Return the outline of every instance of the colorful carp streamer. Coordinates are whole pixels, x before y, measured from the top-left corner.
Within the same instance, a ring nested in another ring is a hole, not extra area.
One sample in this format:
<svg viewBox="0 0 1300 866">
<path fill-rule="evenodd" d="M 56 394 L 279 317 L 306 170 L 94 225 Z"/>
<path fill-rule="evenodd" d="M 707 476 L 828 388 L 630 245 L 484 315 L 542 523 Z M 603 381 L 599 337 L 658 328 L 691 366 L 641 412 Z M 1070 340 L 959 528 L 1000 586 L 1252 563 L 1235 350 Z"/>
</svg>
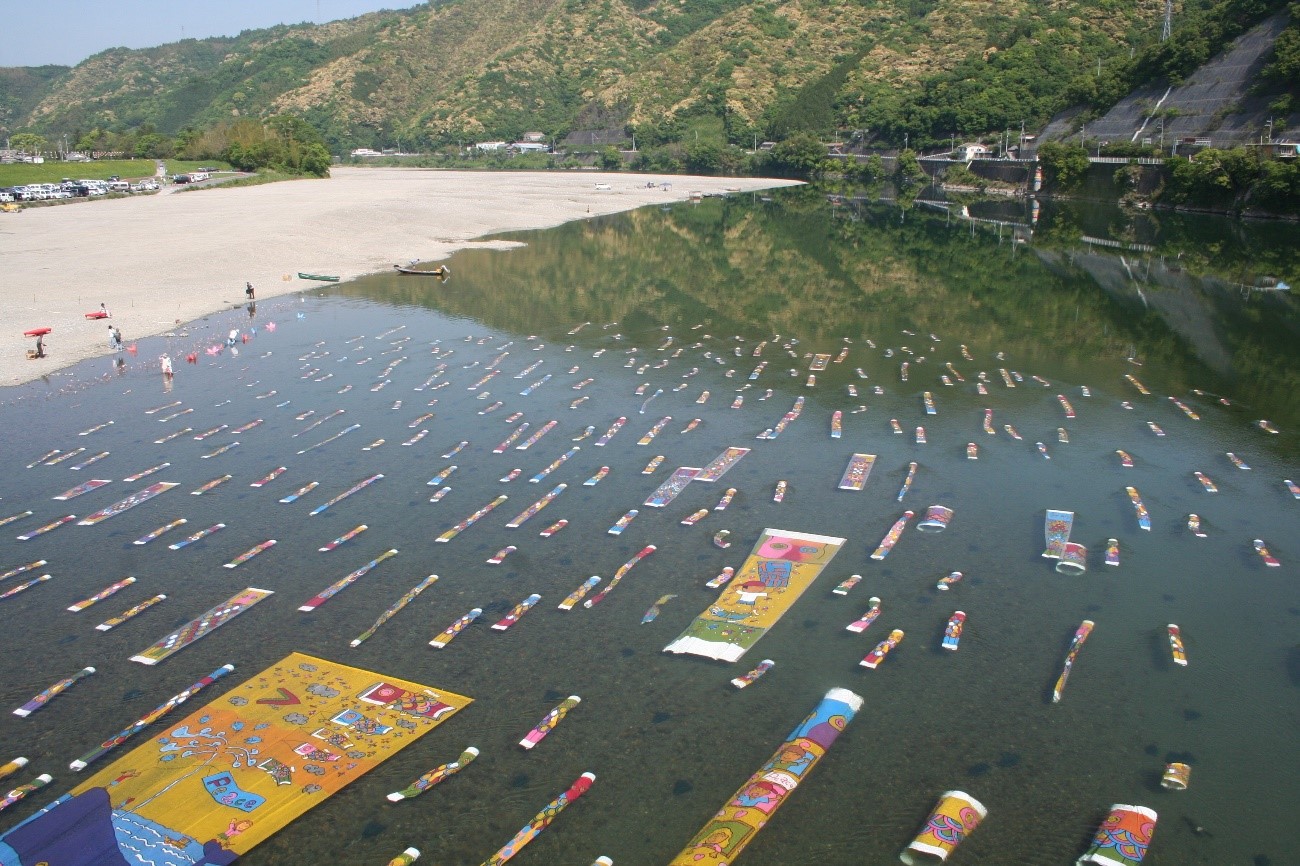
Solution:
<svg viewBox="0 0 1300 866">
<path fill-rule="evenodd" d="M 567 484 L 561 483 L 535 502 L 506 524 L 506 528 L 517 528 L 530 519 L 548 505 L 557 497 L 567 489 Z"/>
<path fill-rule="evenodd" d="M 1094 627 L 1094 622 L 1090 620 L 1084 620 L 1076 631 L 1072 639 L 1071 644 L 1064 663 L 1062 672 L 1054 686 L 1052 702 L 1059 703 L 1078 654 Z"/>
<path fill-rule="evenodd" d="M 641 621 L 642 624 L 647 624 L 655 620 L 661 611 L 662 606 L 672 599 L 678 596 L 675 594 L 664 594 L 645 612 Z"/>
<path fill-rule="evenodd" d="M 406 593 L 380 615 L 373 625 L 350 643 L 351 647 L 355 648 L 372 636 L 384 624 L 417 597 L 426 588 L 439 580 L 439 575 L 431 574 Z"/>
<path fill-rule="evenodd" d="M 905 851 L 900 854 L 900 861 L 911 866 L 934 863 L 936 859 L 943 863 L 961 843 L 979 824 L 987 815 L 987 810 L 979 801 L 962 791 L 954 790 L 944 792 L 924 825 Z"/>
<path fill-rule="evenodd" d="M 177 707 L 201 690 L 234 670 L 234 665 L 226 664 L 196 682 L 186 689 L 144 715 L 126 729 L 106 740 L 99 746 L 70 763 L 70 769 L 77 773 L 92 763 Z"/>
<path fill-rule="evenodd" d="M 881 642 L 859 662 L 860 666 L 872 669 L 877 668 L 888 654 L 901 643 L 905 635 L 904 630 L 894 629 L 886 639 Z"/>
<path fill-rule="evenodd" d="M 262 542 L 223 565 L 224 568 L 231 569 L 235 568 L 277 544 L 277 540 L 273 539 L 269 539 Z"/>
<path fill-rule="evenodd" d="M 280 499 L 279 502 L 282 504 L 292 503 L 308 492 L 319 486 L 319 482 L 315 481 L 311 481 L 300 489 L 289 495 Z"/>
<path fill-rule="evenodd" d="M 856 633 L 862 633 L 882 614 L 882 602 L 880 598 L 872 596 L 868 601 L 868 610 L 858 619 L 846 626 L 846 630 Z"/>
<path fill-rule="evenodd" d="M 441 765 L 425 773 L 405 788 L 400 791 L 388 794 L 386 799 L 392 802 L 399 802 L 405 799 L 411 799 L 432 788 L 469 765 L 480 753 L 478 748 L 472 746 L 465 749 L 455 761 Z M 408 849 L 408 853 L 415 849 Z"/>
<path fill-rule="evenodd" d="M 67 611 L 78 612 L 88 608 L 94 604 L 107 598 L 136 582 L 136 577 L 128 577 L 108 585 L 97 593 L 68 607 Z"/>
<path fill-rule="evenodd" d="M 637 563 L 657 550 L 657 546 L 652 544 L 645 547 L 632 557 L 619 568 L 609 582 L 595 595 L 583 602 L 585 608 L 590 608 L 605 598 Z"/>
<path fill-rule="evenodd" d="M 768 762 L 755 772 L 671 862 L 668 866 L 725 866 L 731 864 L 823 757 L 862 706 L 862 698 L 847 689 L 832 688 L 814 709 L 793 731 Z"/>
<path fill-rule="evenodd" d="M 6 599 L 16 595 L 24 591 L 32 586 L 52 579 L 52 575 L 45 574 L 21 583 L 11 588 L 0 594 L 0 600 Z"/>
<path fill-rule="evenodd" d="M 365 575 L 371 570 L 387 559 L 398 554 L 398 549 L 389 549 L 367 563 L 329 586 L 300 606 L 298 611 L 307 612 L 312 611 Z"/>
<path fill-rule="evenodd" d="M 170 530 L 187 523 L 187 519 L 183 518 L 179 518 L 161 526 L 133 542 L 136 545 L 144 545 L 156 539 Z"/>
<path fill-rule="evenodd" d="M 436 542 L 446 543 L 485 516 L 509 498 L 502 494 L 436 538 Z"/>
<path fill-rule="evenodd" d="M 159 594 L 137 604 L 117 615 L 96 626 L 96 630 L 107 631 L 129 620 L 155 605 L 167 599 L 166 594 Z"/>
<path fill-rule="evenodd" d="M 1106 866 L 1138 866 L 1144 858 L 1151 842 L 1157 822 L 1157 812 L 1146 807 L 1121 804 L 1113 804 L 1107 817 L 1098 828 L 1087 851 L 1076 862 L 1080 864 L 1102 864 Z"/>
<path fill-rule="evenodd" d="M 445 648 L 451 641 L 480 616 L 483 612 L 481 608 L 475 608 L 453 622 L 450 626 L 429 642 L 430 646 L 440 649 Z"/>
<path fill-rule="evenodd" d="M 872 560 L 882 560 L 888 556 L 906 528 L 908 521 L 914 516 L 914 512 L 909 510 L 904 512 L 903 516 L 896 521 L 871 556 Z"/>
<path fill-rule="evenodd" d="M 8 793 L 0 802 L 0 812 L 23 799 L 29 794 L 42 788 L 53 780 L 49 774 L 42 774 L 30 783 L 19 786 Z"/>
<path fill-rule="evenodd" d="M 0 765 L 0 779 L 6 778 L 29 764 L 29 760 L 24 757 L 18 757 L 3 765 Z"/>
<path fill-rule="evenodd" d="M 557 607 L 559 610 L 570 610 L 578 604 L 586 595 L 590 590 L 600 583 L 601 577 L 594 575 L 585 580 L 582 584 L 563 600 Z"/>
<path fill-rule="evenodd" d="M 530 595 L 520 603 L 514 606 L 508 614 L 492 626 L 493 630 L 503 631 L 508 629 L 520 620 L 520 618 L 532 608 L 541 599 L 541 595 L 535 593 Z"/>
<path fill-rule="evenodd" d="M 525 735 L 518 745 L 530 751 L 553 730 L 564 719 L 567 714 L 581 702 L 581 697 L 572 694 L 547 713 L 539 723 Z"/>
<path fill-rule="evenodd" d="M 23 705 L 13 711 L 13 714 L 23 717 L 28 716 L 42 708 L 51 700 L 69 688 L 84 677 L 94 674 L 97 670 L 93 667 L 86 667 L 74 674 L 55 683 L 36 695 Z"/>
<path fill-rule="evenodd" d="M 504 846 L 480 866 L 500 866 L 508 861 L 524 847 L 549 826 L 563 809 L 576 800 L 590 788 L 596 777 L 592 772 L 584 772 L 569 788 L 549 803 L 523 828 Z"/>
<path fill-rule="evenodd" d="M 774 667 L 774 661 L 770 659 L 764 659 L 754 669 L 743 675 L 732 679 L 731 682 L 733 686 L 739 689 L 745 688 L 761 677 L 767 672 Z"/>
<path fill-rule="evenodd" d="M 361 524 L 318 549 L 318 552 L 328 552 L 333 550 L 363 532 L 368 530 L 368 525 Z"/>
<path fill-rule="evenodd" d="M 218 523 L 197 532 L 179 542 L 169 545 L 169 549 L 178 550 L 212 534 L 226 527 L 224 523 Z"/>
<path fill-rule="evenodd" d="M 309 516 L 314 516 L 326 510 L 341 501 L 356 493 L 375 482 L 385 477 L 382 473 L 378 473 L 359 482 L 330 500 L 309 512 Z"/>
</svg>

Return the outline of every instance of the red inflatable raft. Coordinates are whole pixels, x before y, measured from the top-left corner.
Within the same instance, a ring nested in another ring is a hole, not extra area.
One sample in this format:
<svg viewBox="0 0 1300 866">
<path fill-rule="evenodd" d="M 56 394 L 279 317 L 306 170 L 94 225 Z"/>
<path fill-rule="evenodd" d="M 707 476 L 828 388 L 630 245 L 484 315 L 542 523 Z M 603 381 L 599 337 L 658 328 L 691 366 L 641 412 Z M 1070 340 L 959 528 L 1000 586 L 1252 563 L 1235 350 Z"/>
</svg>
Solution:
<svg viewBox="0 0 1300 866">
<path fill-rule="evenodd" d="M 25 331 L 23 336 L 32 337 L 37 337 L 45 335 L 52 332 L 52 328 L 48 327 L 44 327 L 40 328 L 37 328 Z"/>
</svg>

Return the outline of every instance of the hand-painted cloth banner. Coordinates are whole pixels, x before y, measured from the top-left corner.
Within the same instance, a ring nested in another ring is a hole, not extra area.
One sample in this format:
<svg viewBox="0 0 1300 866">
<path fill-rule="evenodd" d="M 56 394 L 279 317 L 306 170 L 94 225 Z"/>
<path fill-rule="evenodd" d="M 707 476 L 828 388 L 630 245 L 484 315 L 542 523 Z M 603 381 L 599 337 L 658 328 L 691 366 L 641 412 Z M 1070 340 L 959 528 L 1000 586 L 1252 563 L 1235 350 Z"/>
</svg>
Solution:
<svg viewBox="0 0 1300 866">
<path fill-rule="evenodd" d="M 695 619 L 687 629 L 665 648 L 666 652 L 693 654 L 733 662 L 737 661 L 783 616 L 837 553 L 845 539 L 766 528 L 740 570 L 724 589 L 718 600 Z"/>
<path fill-rule="evenodd" d="M 37 815 L 0 837 L 0 864 L 30 866 L 43 862 L 63 866 L 122 863 L 138 866 L 215 866 L 231 862 L 470 703 L 472 699 L 301 654 L 293 653 L 119 759 Z"/>
<path fill-rule="evenodd" d="M 671 862 L 668 866 L 727 866 L 731 864 L 817 764 L 860 709 L 863 702 L 860 696 L 844 688 L 832 688 L 815 708 L 793 731 L 772 757 L 727 802 Z"/>
</svg>

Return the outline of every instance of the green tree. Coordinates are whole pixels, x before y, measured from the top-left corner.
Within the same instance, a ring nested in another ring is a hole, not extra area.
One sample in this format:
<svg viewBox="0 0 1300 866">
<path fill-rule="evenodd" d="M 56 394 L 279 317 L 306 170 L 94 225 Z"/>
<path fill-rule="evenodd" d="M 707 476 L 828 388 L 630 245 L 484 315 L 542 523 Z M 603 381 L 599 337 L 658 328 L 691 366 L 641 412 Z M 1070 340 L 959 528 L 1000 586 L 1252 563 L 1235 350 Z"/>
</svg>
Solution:
<svg viewBox="0 0 1300 866">
<path fill-rule="evenodd" d="M 819 139 L 809 134 L 798 134 L 776 144 L 769 154 L 769 165 L 780 171 L 785 171 L 817 177 L 824 171 L 826 162 L 826 149 Z"/>
<path fill-rule="evenodd" d="M 719 171 L 722 163 L 723 147 L 714 141 L 697 140 L 688 142 L 686 146 L 686 165 L 688 170 L 699 173 L 713 173 Z"/>
<path fill-rule="evenodd" d="M 623 162 L 622 155 L 616 147 L 612 146 L 606 146 L 599 152 L 599 163 L 601 167 L 606 170 L 616 171 L 623 167 Z"/>
<path fill-rule="evenodd" d="M 1086 150 L 1080 146 L 1047 141 L 1038 149 L 1038 158 L 1044 170 L 1046 183 L 1062 190 L 1072 190 L 1080 185 L 1090 166 Z"/>
<path fill-rule="evenodd" d="M 896 174 L 905 184 L 925 179 L 926 175 L 920 164 L 915 152 L 909 148 L 901 151 L 897 159 Z"/>
<path fill-rule="evenodd" d="M 13 149 L 30 153 L 36 153 L 46 148 L 47 142 L 43 136 L 33 133 L 18 133 L 10 136 L 10 145 Z"/>
</svg>

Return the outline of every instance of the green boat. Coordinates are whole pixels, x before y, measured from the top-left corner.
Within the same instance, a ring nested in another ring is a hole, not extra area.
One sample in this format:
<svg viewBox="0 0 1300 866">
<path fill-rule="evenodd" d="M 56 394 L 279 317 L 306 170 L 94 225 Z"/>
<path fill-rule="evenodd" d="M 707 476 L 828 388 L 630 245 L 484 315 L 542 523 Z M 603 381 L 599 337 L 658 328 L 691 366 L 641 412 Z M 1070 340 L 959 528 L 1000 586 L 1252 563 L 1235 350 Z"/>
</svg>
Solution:
<svg viewBox="0 0 1300 866">
<path fill-rule="evenodd" d="M 332 282 L 338 282 L 341 278 L 338 276 L 322 275 L 299 272 L 297 275 L 299 279 Z"/>
</svg>

